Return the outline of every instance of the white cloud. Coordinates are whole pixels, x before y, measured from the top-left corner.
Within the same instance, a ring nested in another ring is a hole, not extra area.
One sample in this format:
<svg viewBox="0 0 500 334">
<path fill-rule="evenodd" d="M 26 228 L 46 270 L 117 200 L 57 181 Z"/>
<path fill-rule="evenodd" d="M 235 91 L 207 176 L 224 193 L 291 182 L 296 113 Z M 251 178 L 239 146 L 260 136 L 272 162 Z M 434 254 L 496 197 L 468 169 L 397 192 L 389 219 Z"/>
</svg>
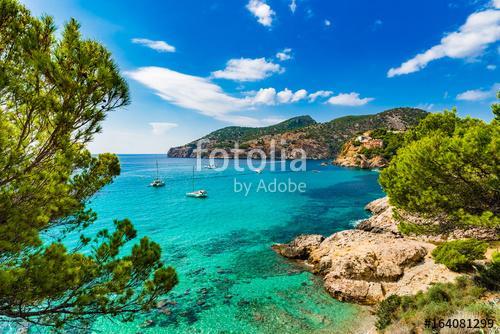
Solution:
<svg viewBox="0 0 500 334">
<path fill-rule="evenodd" d="M 175 47 L 163 41 L 156 41 L 143 38 L 133 38 L 131 43 L 139 44 L 160 52 L 174 52 L 176 51 Z"/>
<path fill-rule="evenodd" d="M 272 23 L 275 13 L 267 3 L 263 0 L 250 0 L 246 7 L 258 20 L 259 23 L 265 26 L 270 27 Z"/>
<path fill-rule="evenodd" d="M 478 56 L 491 44 L 500 39 L 500 11 L 491 9 L 471 14 L 467 19 L 464 25 L 459 28 L 459 30 L 448 34 L 442 38 L 440 44 L 436 45 L 424 52 L 405 62 L 396 68 L 392 68 L 388 71 L 387 76 L 392 77 L 416 72 L 426 67 L 429 62 L 446 57 L 458 59 L 471 58 Z M 495 8 L 499 8 L 498 0 L 494 1 Z"/>
<path fill-rule="evenodd" d="M 163 135 L 172 129 L 178 127 L 178 124 L 176 123 L 162 122 L 152 122 L 148 124 L 152 127 L 152 130 L 153 134 L 158 136 Z"/>
<path fill-rule="evenodd" d="M 283 89 L 285 90 L 280 91 L 277 95 L 277 99 L 279 103 L 289 103 L 294 95 L 292 91 L 287 88 Z"/>
<path fill-rule="evenodd" d="M 331 21 L 327 19 L 324 20 L 324 25 L 328 27 L 331 26 Z"/>
<path fill-rule="evenodd" d="M 307 91 L 305 89 L 301 89 L 297 91 L 293 94 L 293 96 L 291 100 L 292 103 L 297 102 L 301 100 L 306 98 L 307 96 Z"/>
<path fill-rule="evenodd" d="M 215 84 L 209 79 L 185 74 L 161 67 L 144 67 L 131 71 L 125 72 L 126 75 L 153 90 L 158 97 L 178 107 L 194 110 L 206 116 L 225 122 L 237 125 L 254 126 L 262 126 L 271 124 L 277 119 L 265 118 L 260 119 L 236 114 L 235 113 L 252 110 L 258 105 L 274 105 L 278 103 L 298 102 L 308 93 L 304 90 L 299 90 L 290 96 L 286 102 L 282 102 L 280 93 L 276 93 L 275 88 L 270 87 L 251 92 L 244 97 L 234 97 L 223 91 L 221 87 Z M 175 127 L 172 123 L 151 123 L 154 132 L 159 133 Z"/>
<path fill-rule="evenodd" d="M 373 98 L 359 98 L 359 93 L 352 92 L 348 94 L 346 93 L 342 93 L 335 96 L 329 98 L 327 102 L 330 104 L 334 105 L 349 106 L 362 106 L 368 103 L 373 100 L 375 99 Z"/>
<path fill-rule="evenodd" d="M 291 103 L 295 103 L 300 101 L 306 98 L 307 96 L 307 91 L 304 89 L 300 89 L 293 93 L 290 89 L 286 88 L 285 89 L 277 93 L 276 96 L 277 102 L 281 104 Z"/>
<path fill-rule="evenodd" d="M 492 6 L 497 9 L 500 9 L 500 0 L 493 0 L 492 2 Z"/>
<path fill-rule="evenodd" d="M 291 51 L 292 53 L 292 49 L 290 48 L 286 48 L 276 54 L 276 58 L 277 58 L 281 61 L 285 61 L 290 59 L 292 58 Z"/>
<path fill-rule="evenodd" d="M 276 90 L 273 88 L 261 88 L 252 99 L 253 103 L 256 104 L 273 105 L 275 104 Z"/>
<path fill-rule="evenodd" d="M 161 98 L 177 106 L 198 111 L 203 114 L 224 121 L 233 122 L 236 118 L 228 118 L 228 113 L 239 111 L 249 105 L 248 101 L 230 96 L 223 91 L 221 87 L 204 78 L 180 73 L 166 68 L 158 67 L 143 67 L 132 71 L 126 72 L 126 75 L 150 88 Z"/>
<path fill-rule="evenodd" d="M 275 73 L 281 73 L 285 70 L 278 64 L 274 64 L 272 61 L 268 61 L 264 58 L 251 59 L 249 58 L 241 58 L 239 59 L 232 59 L 228 61 L 224 70 L 219 70 L 212 73 L 212 77 L 217 78 L 228 79 L 238 81 L 255 81 L 263 79 L 270 76 Z"/>
<path fill-rule="evenodd" d="M 492 64 L 486 66 L 487 69 L 492 71 L 496 69 L 497 67 L 496 65 Z"/>
<path fill-rule="evenodd" d="M 331 91 L 329 91 L 321 90 L 314 93 L 309 94 L 308 98 L 309 100 L 309 102 L 315 102 L 317 98 L 325 98 L 330 96 L 334 93 Z"/>
<path fill-rule="evenodd" d="M 295 13 L 297 7 L 296 0 L 292 0 L 289 6 L 290 9 L 292 13 Z"/>
<path fill-rule="evenodd" d="M 500 88 L 500 84 L 496 83 L 488 90 L 474 89 L 476 90 L 468 90 L 462 93 L 458 94 L 456 98 L 457 100 L 466 101 L 479 101 L 494 97 L 496 93 Z"/>
</svg>

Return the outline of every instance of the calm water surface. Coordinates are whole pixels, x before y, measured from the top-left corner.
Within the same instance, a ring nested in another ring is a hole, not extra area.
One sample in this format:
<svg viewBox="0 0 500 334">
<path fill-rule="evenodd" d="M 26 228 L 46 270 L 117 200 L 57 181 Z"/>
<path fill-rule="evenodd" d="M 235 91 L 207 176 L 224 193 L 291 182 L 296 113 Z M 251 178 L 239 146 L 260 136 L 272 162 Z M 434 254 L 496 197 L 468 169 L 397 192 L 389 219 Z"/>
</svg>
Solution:
<svg viewBox="0 0 500 334">
<path fill-rule="evenodd" d="M 298 234 L 309 233 L 329 234 L 352 227 L 355 222 L 368 216 L 363 208 L 366 203 L 383 195 L 377 180 L 378 172 L 341 168 L 332 166 L 322 167 L 319 161 L 309 161 L 306 172 L 270 171 L 270 165 L 260 174 L 250 171 L 236 172 L 233 166 L 222 172 L 206 169 L 195 174 L 195 188 L 208 190 L 208 199 L 186 198 L 185 193 L 192 190 L 192 166 L 196 163 L 194 159 L 173 159 L 157 155 L 121 155 L 122 172 L 115 182 L 102 190 L 92 201 L 91 206 L 99 215 L 99 221 L 88 230 L 97 230 L 112 226 L 113 219 L 130 218 L 141 236 L 147 235 L 162 246 L 164 261 L 177 269 L 180 282 L 166 298 L 170 301 L 163 312 L 155 311 L 130 323 L 122 323 L 104 319 L 98 320 L 93 327 L 94 332 L 133 333 L 345 333 L 360 316 L 358 307 L 333 300 L 323 289 L 320 279 L 303 270 L 298 265 L 275 254 L 270 247 L 273 243 L 289 241 Z M 267 185 L 275 179 L 279 182 L 306 182 L 306 192 L 271 193 L 256 189 L 262 179 Z M 166 185 L 162 188 L 147 187 L 156 173 L 155 166 L 157 160 Z M 240 182 L 252 183 L 252 188 L 248 195 L 234 192 L 234 179 Z M 150 327 L 140 327 L 146 319 L 154 320 Z"/>
</svg>

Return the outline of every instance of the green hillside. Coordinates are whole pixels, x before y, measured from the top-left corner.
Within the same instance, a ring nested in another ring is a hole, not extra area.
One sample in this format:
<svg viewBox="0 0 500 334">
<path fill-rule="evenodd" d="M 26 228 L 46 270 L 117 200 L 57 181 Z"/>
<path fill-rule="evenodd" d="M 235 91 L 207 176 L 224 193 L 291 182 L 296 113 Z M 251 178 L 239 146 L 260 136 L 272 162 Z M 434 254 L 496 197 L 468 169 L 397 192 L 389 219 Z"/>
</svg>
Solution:
<svg viewBox="0 0 500 334">
<path fill-rule="evenodd" d="M 272 135 L 279 134 L 303 128 L 318 123 L 311 117 L 307 115 L 305 116 L 301 116 L 295 117 L 274 125 L 266 127 L 248 127 L 230 126 L 215 131 L 201 138 L 202 139 L 206 139 L 215 140 L 220 143 L 230 143 L 236 141 L 243 142 L 261 137 L 267 135 Z M 197 142 L 197 140 L 190 144 Z"/>
</svg>

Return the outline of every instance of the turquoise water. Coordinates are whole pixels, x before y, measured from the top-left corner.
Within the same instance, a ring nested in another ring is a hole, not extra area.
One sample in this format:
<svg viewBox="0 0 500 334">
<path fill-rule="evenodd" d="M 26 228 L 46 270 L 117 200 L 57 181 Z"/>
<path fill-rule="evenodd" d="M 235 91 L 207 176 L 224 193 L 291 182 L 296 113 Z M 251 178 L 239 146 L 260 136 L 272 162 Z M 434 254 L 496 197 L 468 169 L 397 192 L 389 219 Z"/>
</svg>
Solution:
<svg viewBox="0 0 500 334">
<path fill-rule="evenodd" d="M 322 167 L 319 161 L 309 161 L 306 172 L 271 172 L 268 165 L 261 175 L 250 171 L 238 172 L 232 167 L 222 172 L 206 169 L 196 173 L 195 188 L 208 190 L 208 199 L 186 198 L 185 193 L 192 190 L 192 167 L 195 163 L 195 159 L 174 159 L 153 155 L 122 155 L 121 159 L 122 174 L 94 198 L 90 206 L 99 214 L 99 219 L 87 232 L 112 227 L 112 219 L 130 218 L 141 236 L 147 235 L 162 246 L 165 263 L 176 267 L 180 282 L 165 298 L 169 301 L 163 311 L 157 310 L 139 318 L 134 323 L 122 323 L 105 319 L 98 320 L 94 325 L 94 331 L 121 333 L 308 333 L 316 332 L 344 333 L 353 326 L 360 314 L 356 306 L 339 302 L 333 299 L 323 290 L 321 280 L 307 272 L 297 264 L 275 254 L 270 247 L 273 243 L 289 241 L 298 234 L 307 233 L 329 234 L 352 227 L 356 221 L 368 217 L 363 208 L 366 203 L 381 196 L 382 192 L 377 182 L 378 173 L 332 166 Z M 307 185 L 305 193 L 295 192 L 274 193 L 255 190 L 261 179 L 267 184 L 276 178 L 278 182 L 284 181 L 303 182 Z M 155 174 L 155 160 L 167 185 L 162 188 L 152 188 L 147 186 Z M 240 182 L 253 183 L 253 188 L 246 197 L 244 192 L 234 193 L 234 179 Z M 154 322 L 148 327 L 140 326 L 147 318 Z"/>
</svg>

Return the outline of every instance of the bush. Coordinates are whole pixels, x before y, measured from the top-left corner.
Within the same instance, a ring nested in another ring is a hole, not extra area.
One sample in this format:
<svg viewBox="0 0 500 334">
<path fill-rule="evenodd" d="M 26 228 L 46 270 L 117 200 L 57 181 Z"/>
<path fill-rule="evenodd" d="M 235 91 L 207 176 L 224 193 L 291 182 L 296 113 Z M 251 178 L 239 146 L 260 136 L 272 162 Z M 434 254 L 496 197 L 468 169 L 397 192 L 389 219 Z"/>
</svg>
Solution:
<svg viewBox="0 0 500 334">
<path fill-rule="evenodd" d="M 425 224 L 417 224 L 405 222 L 400 222 L 398 225 L 398 229 L 402 234 L 407 235 L 435 235 L 439 234 L 443 232 L 441 226 L 437 225 Z"/>
<path fill-rule="evenodd" d="M 410 327 L 412 332 L 421 332 L 424 328 L 424 323 L 426 319 L 443 319 L 461 310 L 468 309 L 487 316 L 491 314 L 491 308 L 478 300 L 484 292 L 484 289 L 474 285 L 472 280 L 466 277 L 459 277 L 455 283 L 437 284 L 433 286 L 426 292 L 419 292 L 413 296 L 405 296 L 401 297 L 392 295 L 380 303 L 376 313 L 377 319 L 376 325 L 377 329 L 382 330 L 393 324 L 398 323 L 399 326 Z M 420 331 L 416 331 L 417 327 Z"/>
<path fill-rule="evenodd" d="M 456 271 L 461 271 L 470 269 L 473 261 L 484 258 L 484 254 L 488 246 L 488 243 L 474 239 L 466 239 L 462 240 L 457 240 L 443 243 L 434 249 L 432 255 L 437 263 L 442 263 L 451 270 Z"/>
<path fill-rule="evenodd" d="M 495 252 L 492 256 L 492 260 L 490 264 L 485 266 L 479 267 L 476 276 L 474 277 L 475 283 L 489 290 L 500 291 L 500 252 Z"/>
<path fill-rule="evenodd" d="M 378 307 L 376 314 L 377 318 L 376 327 L 377 329 L 381 330 L 385 328 L 391 324 L 394 315 L 399 308 L 401 304 L 401 297 L 397 295 L 391 295 L 381 302 Z"/>
</svg>

